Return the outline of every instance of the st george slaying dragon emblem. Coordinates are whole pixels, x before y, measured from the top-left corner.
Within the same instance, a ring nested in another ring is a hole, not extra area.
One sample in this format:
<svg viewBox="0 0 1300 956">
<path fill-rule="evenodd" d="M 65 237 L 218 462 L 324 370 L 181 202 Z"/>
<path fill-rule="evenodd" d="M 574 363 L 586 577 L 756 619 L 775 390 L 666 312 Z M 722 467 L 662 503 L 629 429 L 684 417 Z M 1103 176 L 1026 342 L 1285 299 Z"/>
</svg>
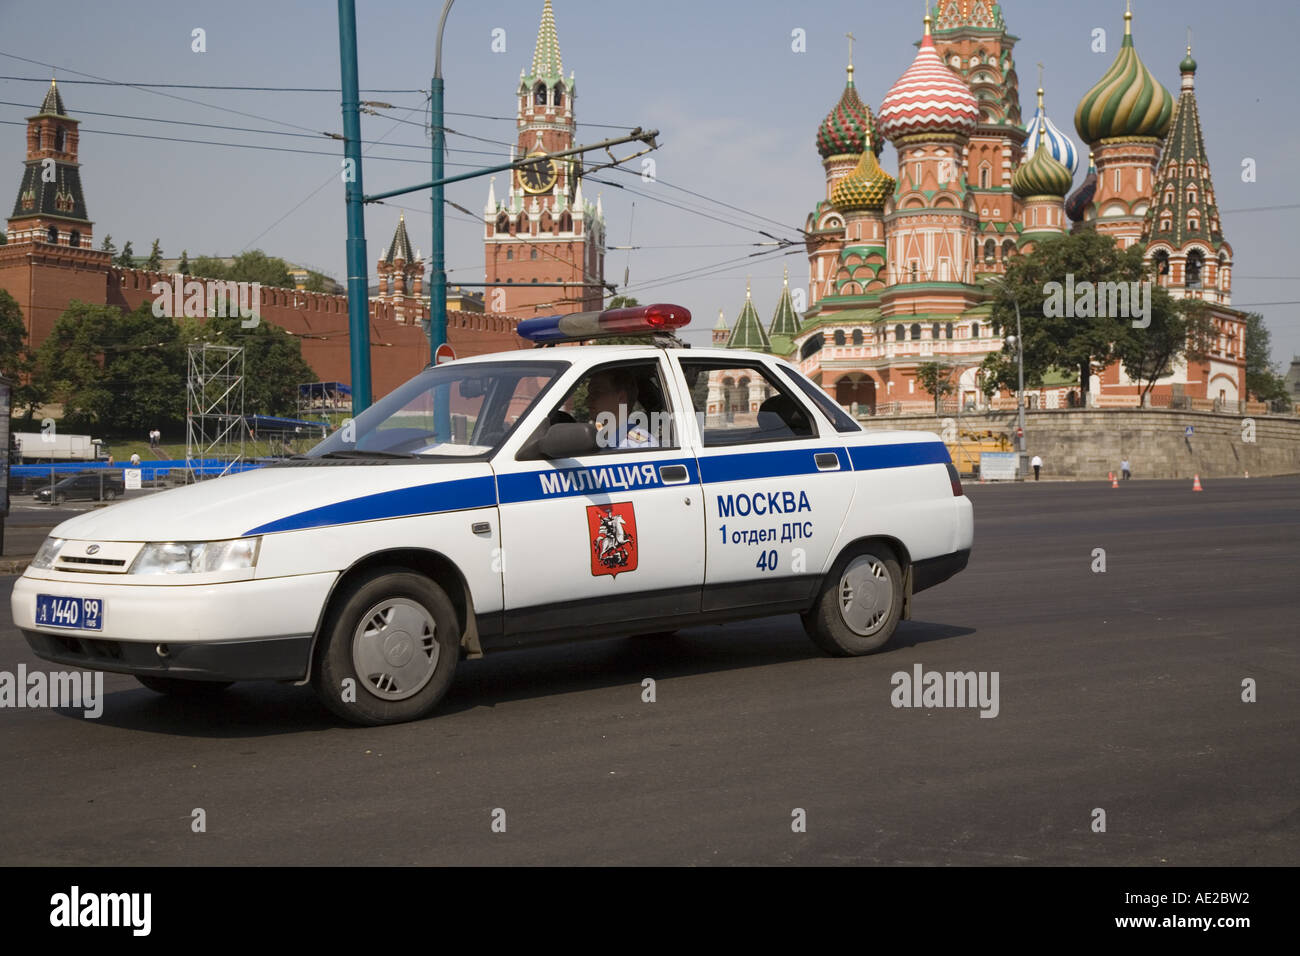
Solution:
<svg viewBox="0 0 1300 956">
<path fill-rule="evenodd" d="M 633 504 L 629 502 L 587 506 L 587 515 L 592 551 L 592 576 L 612 575 L 637 569 L 637 536 Z"/>
</svg>

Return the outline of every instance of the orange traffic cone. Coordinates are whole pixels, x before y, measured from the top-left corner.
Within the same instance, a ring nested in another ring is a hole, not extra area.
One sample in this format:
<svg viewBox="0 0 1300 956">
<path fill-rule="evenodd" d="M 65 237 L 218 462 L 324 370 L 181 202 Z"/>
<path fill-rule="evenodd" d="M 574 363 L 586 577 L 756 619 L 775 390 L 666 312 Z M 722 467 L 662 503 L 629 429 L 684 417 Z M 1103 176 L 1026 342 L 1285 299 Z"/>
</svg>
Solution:
<svg viewBox="0 0 1300 956">
<path fill-rule="evenodd" d="M 1199 474 L 1194 475 L 1194 479 L 1193 492 L 1199 492 L 1204 491 L 1199 480 Z"/>
<path fill-rule="evenodd" d="M 1249 472 L 1247 469 L 1245 472 L 1245 478 L 1249 479 Z"/>
<path fill-rule="evenodd" d="M 1118 481 L 1113 472 L 1112 471 L 1111 476 L 1112 483 L 1111 488 L 1119 488 Z"/>
</svg>

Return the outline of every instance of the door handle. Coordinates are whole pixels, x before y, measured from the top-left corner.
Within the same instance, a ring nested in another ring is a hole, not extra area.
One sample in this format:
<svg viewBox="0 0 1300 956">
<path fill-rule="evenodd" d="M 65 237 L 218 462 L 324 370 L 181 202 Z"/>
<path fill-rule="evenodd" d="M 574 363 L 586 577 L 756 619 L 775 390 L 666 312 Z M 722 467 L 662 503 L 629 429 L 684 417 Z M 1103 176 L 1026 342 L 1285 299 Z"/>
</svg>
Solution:
<svg viewBox="0 0 1300 956">
<path fill-rule="evenodd" d="M 688 480 L 689 476 L 688 470 L 684 465 L 678 464 L 660 466 L 659 471 L 661 480 L 666 484 L 675 484 L 684 482 Z"/>
<path fill-rule="evenodd" d="M 838 454 L 834 452 L 815 453 L 815 462 L 818 469 L 822 471 L 839 470 L 841 466 Z"/>
</svg>

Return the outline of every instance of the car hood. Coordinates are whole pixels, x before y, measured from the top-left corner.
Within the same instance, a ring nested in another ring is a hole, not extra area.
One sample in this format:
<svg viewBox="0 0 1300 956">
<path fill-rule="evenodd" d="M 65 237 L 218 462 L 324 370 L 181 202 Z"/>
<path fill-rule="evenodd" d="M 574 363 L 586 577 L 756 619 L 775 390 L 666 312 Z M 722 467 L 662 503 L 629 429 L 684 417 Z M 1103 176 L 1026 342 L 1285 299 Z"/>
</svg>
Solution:
<svg viewBox="0 0 1300 956">
<path fill-rule="evenodd" d="M 463 497 L 462 507 L 473 507 L 487 489 L 481 482 L 492 481 L 492 471 L 486 462 L 395 463 L 379 465 L 340 462 L 320 465 L 262 468 L 140 497 L 68 519 L 54 529 L 52 536 L 80 540 L 115 541 L 185 541 L 216 540 L 357 521 L 449 510 Z"/>
</svg>

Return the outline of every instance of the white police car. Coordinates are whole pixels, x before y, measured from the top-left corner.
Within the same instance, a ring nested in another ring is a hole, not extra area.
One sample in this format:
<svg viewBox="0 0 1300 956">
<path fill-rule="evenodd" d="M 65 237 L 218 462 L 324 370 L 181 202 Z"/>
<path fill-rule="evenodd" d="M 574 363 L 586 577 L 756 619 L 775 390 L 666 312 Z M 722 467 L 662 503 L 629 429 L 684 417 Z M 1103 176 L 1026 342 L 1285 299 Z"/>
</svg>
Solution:
<svg viewBox="0 0 1300 956">
<path fill-rule="evenodd" d="M 586 636 L 654 633 L 688 625 L 798 612 L 812 640 L 832 655 L 860 655 L 884 646 L 915 595 L 965 567 L 973 539 L 973 511 L 939 438 L 922 432 L 864 431 L 795 367 L 769 356 L 733 350 L 683 348 L 665 339 L 656 345 L 549 348 L 481 356 L 428 368 L 299 459 L 118 504 L 62 522 L 13 588 L 12 615 L 36 654 L 49 661 L 133 674 L 147 687 L 167 693 L 201 693 L 255 678 L 311 683 L 329 709 L 354 722 L 376 724 L 414 719 L 430 712 L 446 692 L 460 657 Z M 680 328 L 690 320 L 686 309 L 660 305 L 522 322 L 519 332 L 541 343 Z"/>
</svg>

